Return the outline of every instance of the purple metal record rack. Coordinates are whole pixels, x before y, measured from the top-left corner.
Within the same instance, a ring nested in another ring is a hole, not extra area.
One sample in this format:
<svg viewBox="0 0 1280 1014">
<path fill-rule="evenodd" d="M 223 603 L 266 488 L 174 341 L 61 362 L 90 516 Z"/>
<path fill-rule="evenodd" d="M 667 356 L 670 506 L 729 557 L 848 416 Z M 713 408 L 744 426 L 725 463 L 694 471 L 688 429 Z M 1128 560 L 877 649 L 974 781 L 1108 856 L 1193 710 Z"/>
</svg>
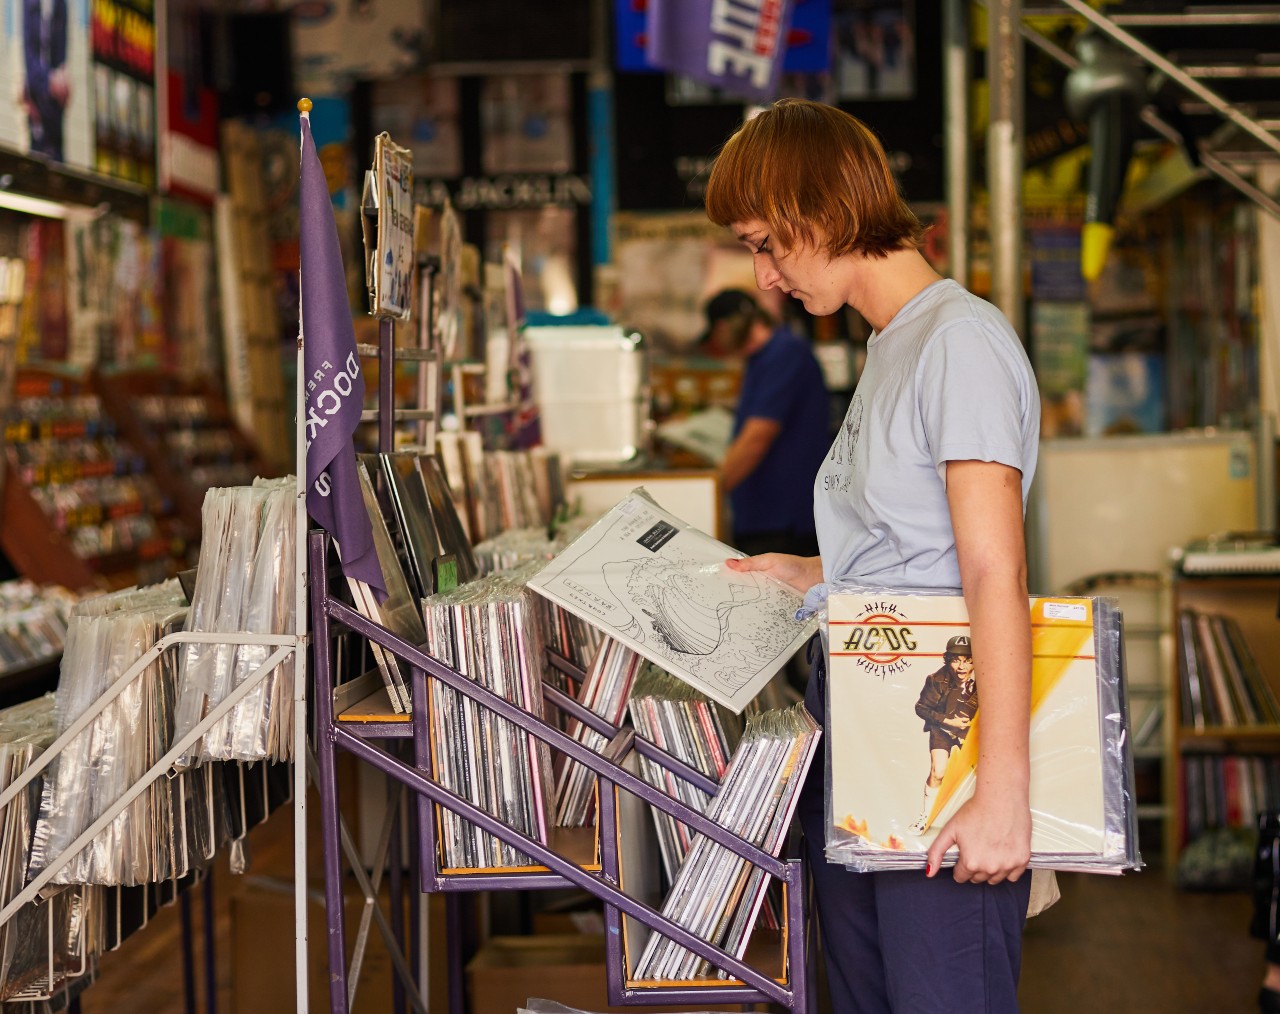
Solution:
<svg viewBox="0 0 1280 1014">
<path fill-rule="evenodd" d="M 606 978 L 610 1005 L 772 1003 L 800 1013 L 807 1009 L 804 868 L 798 854 L 781 860 L 740 838 L 621 767 L 623 759 L 633 750 L 713 794 L 719 785 L 626 728 L 616 728 L 545 682 L 544 699 L 609 739 L 604 754 L 598 754 L 555 727 L 484 688 L 361 614 L 329 593 L 326 566 L 328 536 L 314 531 L 310 537 L 311 613 L 316 686 L 317 749 L 323 836 L 332 1012 L 342 1014 L 348 1010 L 336 754 L 343 749 L 414 793 L 416 805 L 409 810 L 413 886 L 423 891 L 456 892 L 578 887 L 604 901 L 606 918 Z M 432 774 L 427 678 L 439 680 L 593 770 L 598 776 L 597 863 L 582 863 L 528 837 L 441 785 Z M 770 975 L 697 937 L 620 888 L 616 792 L 629 791 L 730 850 L 784 883 L 785 911 L 780 975 Z M 333 710 L 334 677 L 330 648 L 335 627 L 343 627 L 381 645 L 409 665 L 415 708 L 399 721 L 343 721 Z M 644 984 L 628 981 L 622 937 L 624 915 L 661 932 L 728 973 L 735 979 Z M 542 864 L 544 869 L 464 872 L 440 871 L 433 807 L 446 807 Z M 463 1013 L 454 910 L 450 909 L 450 1014 Z M 552 656 L 556 668 L 580 679 L 583 674 L 565 660 Z M 399 864 L 393 847 L 392 892 L 399 890 Z M 401 750 L 381 748 L 409 739 L 411 760 Z M 403 926 L 393 926 L 402 941 Z"/>
</svg>

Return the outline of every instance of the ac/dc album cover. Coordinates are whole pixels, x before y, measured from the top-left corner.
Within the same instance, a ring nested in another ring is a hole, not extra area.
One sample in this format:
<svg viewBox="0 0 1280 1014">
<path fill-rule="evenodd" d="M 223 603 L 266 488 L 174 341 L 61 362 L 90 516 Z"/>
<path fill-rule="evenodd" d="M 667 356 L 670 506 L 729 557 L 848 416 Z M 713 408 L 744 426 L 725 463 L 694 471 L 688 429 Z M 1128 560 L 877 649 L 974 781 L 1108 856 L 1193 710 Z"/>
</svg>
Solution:
<svg viewBox="0 0 1280 1014">
<path fill-rule="evenodd" d="M 829 782 L 827 856 L 854 868 L 921 867 L 940 828 L 974 792 L 980 741 L 982 673 L 977 668 L 964 599 L 959 595 L 882 594 L 863 590 L 832 593 L 829 604 Z M 1120 644 L 1120 617 L 1110 599 L 1037 598 L 1030 601 L 1032 640 L 1031 756 L 1032 865 L 1090 869 L 1120 865 L 1137 855 L 1131 834 L 1131 758 L 1127 758 Z"/>
</svg>

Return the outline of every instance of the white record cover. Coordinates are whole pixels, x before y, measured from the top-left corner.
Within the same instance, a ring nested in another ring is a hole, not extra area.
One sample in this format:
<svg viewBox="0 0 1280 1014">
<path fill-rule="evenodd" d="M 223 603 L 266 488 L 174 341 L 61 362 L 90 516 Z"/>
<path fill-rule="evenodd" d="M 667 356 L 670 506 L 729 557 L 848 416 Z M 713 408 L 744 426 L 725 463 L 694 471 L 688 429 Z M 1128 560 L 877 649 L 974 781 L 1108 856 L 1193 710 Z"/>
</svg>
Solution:
<svg viewBox="0 0 1280 1014">
<path fill-rule="evenodd" d="M 973 792 L 980 733 L 980 674 L 973 671 L 967 612 L 962 596 L 832 593 L 829 602 L 830 664 L 828 715 L 831 770 L 827 858 L 839 862 L 876 852 L 898 852 L 906 865 L 921 865 L 940 828 Z M 1035 854 L 1101 856 L 1110 850 L 1102 745 L 1106 736 L 1099 692 L 1099 652 L 1095 631 L 1095 602 L 1085 597 L 1031 600 L 1032 646 L 1031 789 L 1033 866 Z"/>
<path fill-rule="evenodd" d="M 529 586 L 738 714 L 813 633 L 817 622 L 795 620 L 802 596 L 775 579 L 730 571 L 724 561 L 744 556 L 665 511 L 641 489 L 632 492 L 566 548 L 531 581 Z"/>
</svg>

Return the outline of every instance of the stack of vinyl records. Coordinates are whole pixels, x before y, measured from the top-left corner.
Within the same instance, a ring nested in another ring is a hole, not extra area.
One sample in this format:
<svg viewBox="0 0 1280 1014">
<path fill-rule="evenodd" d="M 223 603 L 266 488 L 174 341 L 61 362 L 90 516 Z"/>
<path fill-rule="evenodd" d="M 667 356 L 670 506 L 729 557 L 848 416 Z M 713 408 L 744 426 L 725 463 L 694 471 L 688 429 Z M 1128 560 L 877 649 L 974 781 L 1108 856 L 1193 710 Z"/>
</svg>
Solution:
<svg viewBox="0 0 1280 1014">
<path fill-rule="evenodd" d="M 530 561 L 550 559 L 563 547 L 558 540 L 549 536 L 545 527 L 509 529 L 482 541 L 473 548 L 480 574 L 485 575 L 514 568 Z"/>
<path fill-rule="evenodd" d="M 0 583 L 0 675 L 45 660 L 54 659 L 62 651 L 68 613 L 75 600 L 75 595 L 60 588 L 41 589 L 25 579 Z"/>
<path fill-rule="evenodd" d="M 538 842 L 546 842 L 553 784 L 549 749 L 543 741 L 435 679 L 430 680 L 433 771 L 441 784 Z M 541 626 L 534 595 L 525 588 L 528 570 L 492 576 L 424 600 L 427 653 L 538 718 L 543 716 L 541 685 L 545 657 Z M 534 861 L 443 807 L 439 809 L 443 869 L 528 866 Z"/>
<path fill-rule="evenodd" d="M 380 603 L 365 582 L 347 579 L 355 609 L 412 644 L 421 645 L 425 639 L 420 604 L 424 597 L 474 579 L 477 572 L 474 557 L 448 495 L 438 461 L 434 457 L 400 453 L 359 455 L 357 467 L 363 501 L 371 523 L 374 546 L 388 596 Z M 372 642 L 370 646 L 395 713 L 407 713 L 410 707 L 408 669 L 401 659 L 381 646 Z"/>
<path fill-rule="evenodd" d="M 30 993 L 49 993 L 86 969 L 86 958 L 101 951 L 101 888 L 79 887 L 65 889 L 43 903 L 26 905 L 0 928 L 0 1000 L 12 1002 Z M 8 787 L 55 738 L 53 696 L 47 695 L 0 712 L 0 791 Z M 6 806 L 0 825 L 0 906 L 7 905 L 25 887 L 31 837 L 39 795 L 38 780 Z"/>
<path fill-rule="evenodd" d="M 590 519 L 580 516 L 560 524 L 551 535 L 547 526 L 513 528 L 499 533 L 476 545 L 474 551 L 480 573 L 485 574 L 511 569 L 533 560 L 550 560 L 569 545 L 589 524 Z"/>
<path fill-rule="evenodd" d="M 437 435 L 437 445 L 456 510 L 472 542 L 479 543 L 509 529 L 547 525 L 565 498 L 560 463 L 557 455 L 540 447 L 525 451 L 484 451 L 480 433 L 468 431 L 460 433 L 441 433 Z"/>
<path fill-rule="evenodd" d="M 1179 662 L 1182 724 L 1201 731 L 1207 728 L 1280 724 L 1280 707 L 1237 622 L 1230 616 L 1185 609 L 1179 615 L 1181 656 Z"/>
<path fill-rule="evenodd" d="M 296 502 L 294 477 L 255 482 L 252 487 L 213 488 L 207 492 L 202 509 L 202 542 L 198 570 L 185 630 L 202 632 L 281 634 L 293 632 L 295 621 Z M 291 758 L 294 660 L 290 657 L 277 666 L 195 745 L 183 766 L 214 759 L 287 761 Z M 270 646 L 191 643 L 182 651 L 174 737 L 182 738 L 261 666 L 274 649 Z"/>
<path fill-rule="evenodd" d="M 827 859 L 859 870 L 922 869 L 939 830 L 973 794 L 981 733 L 982 672 L 977 670 L 964 598 L 956 595 L 905 594 L 857 587 L 833 589 L 829 602 Z M 1121 645 L 1122 621 L 1114 600 L 1102 598 L 1036 598 L 1029 603 L 1032 637 L 1030 753 L 1031 867 L 1116 873 L 1142 866 L 1137 846 L 1135 796 Z M 954 846 L 943 859 L 953 865 L 958 853 Z"/>
<path fill-rule="evenodd" d="M 749 719 L 742 739 L 730 762 L 721 789 L 705 811 L 708 818 L 776 857 L 781 850 L 808 767 L 816 751 L 822 732 L 802 704 L 783 711 L 766 712 Z M 697 834 L 662 907 L 661 913 L 698 936 L 740 958 L 745 952 L 768 886 L 768 877 L 745 859 Z M 709 963 L 658 933 L 651 933 L 633 973 L 637 980 L 680 980 L 705 976 Z"/>
<path fill-rule="evenodd" d="M 621 724 L 637 673 L 643 660 L 631 649 L 612 639 L 607 638 L 602 642 L 578 696 L 578 702 L 616 727 Z M 596 775 L 591 769 L 566 757 L 559 773 L 557 796 L 556 825 L 566 827 L 588 826 L 594 816 L 596 800 Z M 570 736 L 599 753 L 608 744 L 603 735 L 577 722 L 570 722 Z"/>
<path fill-rule="evenodd" d="M 47 772 L 31 854 L 31 875 L 52 864 L 87 827 L 105 813 L 171 746 L 177 693 L 176 668 L 167 652 L 145 669 L 61 753 Z M 225 831 L 225 808 L 215 806 L 215 779 L 208 767 L 156 780 L 105 827 L 100 834 L 53 877 L 56 884 L 134 885 L 182 876 L 212 856 Z M 72 611 L 56 697 L 56 729 L 60 735 L 99 699 L 161 636 L 181 627 L 186 605 L 176 581 L 144 589 L 132 589 L 81 601 Z"/>
<path fill-rule="evenodd" d="M 577 667 L 584 670 L 589 666 L 606 635 L 598 628 L 539 595 L 536 599 L 543 622 L 544 635 L 547 647 L 557 653 Z"/>
<path fill-rule="evenodd" d="M 633 687 L 629 708 L 632 724 L 638 734 L 717 782 L 723 778 L 741 735 L 741 719 L 651 662 L 644 666 Z M 657 807 L 651 807 L 667 879 L 673 881 L 694 837 L 688 827 Z M 640 774 L 644 780 L 698 812 L 704 812 L 711 797 L 695 786 L 673 774 L 655 761 L 639 756 Z"/>
</svg>

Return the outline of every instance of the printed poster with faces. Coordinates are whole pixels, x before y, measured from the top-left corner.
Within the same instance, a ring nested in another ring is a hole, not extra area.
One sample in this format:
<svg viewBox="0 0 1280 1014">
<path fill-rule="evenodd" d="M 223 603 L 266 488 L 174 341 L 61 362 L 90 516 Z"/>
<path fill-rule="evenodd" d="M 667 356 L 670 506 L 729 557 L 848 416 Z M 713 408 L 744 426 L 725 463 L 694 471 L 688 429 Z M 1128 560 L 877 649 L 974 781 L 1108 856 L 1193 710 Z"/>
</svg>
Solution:
<svg viewBox="0 0 1280 1014">
<path fill-rule="evenodd" d="M 981 734 L 982 673 L 977 669 L 963 597 L 864 593 L 833 592 L 829 601 L 828 749 L 829 755 L 827 859 L 861 868 L 921 868 L 938 831 L 974 791 Z M 1032 651 L 1031 790 L 1033 860 L 1089 860 L 1110 853 L 1123 805 L 1114 798 L 1121 770 L 1108 771 L 1107 740 L 1123 733 L 1122 710 L 1108 706 L 1107 681 L 1119 684 L 1119 616 L 1105 599 L 1064 598 L 1031 600 Z"/>
</svg>

